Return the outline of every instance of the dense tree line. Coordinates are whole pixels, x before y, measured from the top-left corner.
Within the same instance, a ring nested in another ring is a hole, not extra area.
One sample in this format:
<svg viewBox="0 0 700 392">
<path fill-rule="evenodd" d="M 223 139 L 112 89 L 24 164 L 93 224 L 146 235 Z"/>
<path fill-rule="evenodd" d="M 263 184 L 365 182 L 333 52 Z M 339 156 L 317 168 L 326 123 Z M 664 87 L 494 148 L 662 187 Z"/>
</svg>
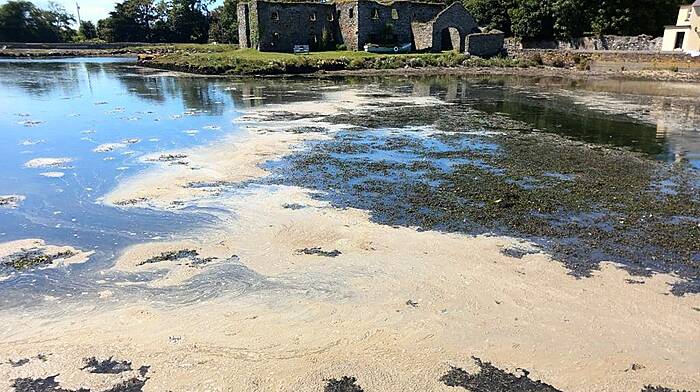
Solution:
<svg viewBox="0 0 700 392">
<path fill-rule="evenodd" d="M 91 40 L 97 39 L 108 42 L 163 42 L 204 43 L 210 41 L 225 43 L 237 43 L 237 30 L 236 9 L 238 0 L 225 0 L 222 6 L 209 10 L 213 0 L 126 0 L 117 4 L 107 18 L 98 21 L 97 26 L 89 21 L 82 21 L 77 31 L 72 27 L 76 21 L 73 15 L 56 3 L 49 3 L 48 9 L 40 9 L 28 0 L 12 0 L 0 6 L 0 42 L 67 42 Z"/>
<path fill-rule="evenodd" d="M 626 35 L 635 35 L 646 34 L 656 36 L 663 34 L 664 25 L 675 24 L 679 4 L 686 4 L 689 0 L 463 0 L 465 5 L 482 26 L 503 30 L 506 34 L 519 37 L 538 39 L 566 38 L 605 34 Z"/>
<path fill-rule="evenodd" d="M 29 1 L 13 0 L 0 6 L 0 41 L 39 42 L 65 42 L 97 39 L 108 42 L 184 42 L 201 43 L 214 41 L 222 43 L 238 43 L 236 6 L 239 0 L 225 0 L 222 5 L 212 10 L 208 9 L 215 0 L 125 0 L 117 4 L 108 17 L 99 21 L 96 26 L 91 22 L 82 22 L 76 32 L 72 27 L 75 22 L 74 17 L 58 4 L 50 3 L 48 9 L 40 9 Z M 663 32 L 663 26 L 674 23 L 679 5 L 689 0 L 461 0 L 482 26 L 499 29 L 512 36 L 539 39 L 565 38 L 607 34 L 630 35 L 647 34 L 657 36 Z"/>
<path fill-rule="evenodd" d="M 36 7 L 29 1 L 11 1 L 0 6 L 0 41 L 7 42 L 63 42 L 73 40 L 77 33 L 70 26 L 76 21 L 63 7 L 55 3 L 50 3 L 48 9 L 40 9 Z"/>
</svg>

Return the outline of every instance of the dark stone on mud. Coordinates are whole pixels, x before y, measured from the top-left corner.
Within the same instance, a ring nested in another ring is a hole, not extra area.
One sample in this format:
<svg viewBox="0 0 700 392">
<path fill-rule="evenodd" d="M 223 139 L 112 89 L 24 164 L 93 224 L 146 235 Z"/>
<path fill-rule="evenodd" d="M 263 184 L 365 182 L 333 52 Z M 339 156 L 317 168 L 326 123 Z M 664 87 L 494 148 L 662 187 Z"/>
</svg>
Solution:
<svg viewBox="0 0 700 392">
<path fill-rule="evenodd" d="M 23 358 L 16 361 L 12 360 L 13 359 L 8 360 L 8 363 L 13 367 L 20 367 L 30 362 L 30 360 L 26 358 Z"/>
<path fill-rule="evenodd" d="M 307 206 L 301 204 L 293 203 L 291 204 L 284 204 L 283 207 L 284 208 L 286 209 L 297 210 L 306 208 Z"/>
<path fill-rule="evenodd" d="M 362 388 L 358 385 L 355 377 L 344 376 L 339 379 L 335 379 L 325 380 L 328 382 L 324 388 L 324 392 L 364 392 Z"/>
<path fill-rule="evenodd" d="M 74 256 L 77 254 L 71 251 L 66 251 L 54 253 L 46 253 L 43 249 L 33 248 L 31 249 L 23 250 L 0 258 L 0 266 L 10 267 L 16 270 L 24 270 L 40 266 L 44 266 L 52 264 L 56 260 L 69 258 Z"/>
<path fill-rule="evenodd" d="M 529 378 L 529 372 L 524 369 L 518 369 L 522 374 L 516 375 L 497 368 L 488 362 L 483 362 L 478 358 L 472 357 L 480 368 L 479 372 L 475 374 L 470 374 L 462 369 L 453 367 L 444 375 L 440 379 L 445 385 L 453 387 L 460 387 L 470 391 L 507 392 L 562 392 L 558 389 L 538 380 L 533 380 Z"/>
<path fill-rule="evenodd" d="M 406 301 L 406 305 L 410 306 L 415 308 L 418 307 L 419 303 L 414 301 L 410 299 Z"/>
<path fill-rule="evenodd" d="M 641 280 L 638 280 L 627 278 L 625 280 L 626 283 L 631 284 L 645 284 L 645 282 Z"/>
<path fill-rule="evenodd" d="M 115 361 L 112 357 L 103 360 L 99 360 L 94 357 L 84 359 L 86 365 L 80 370 L 86 370 L 90 373 L 101 374 L 117 374 L 132 370 L 131 362 L 127 361 Z"/>
<path fill-rule="evenodd" d="M 297 251 L 301 253 L 308 255 L 316 255 L 326 257 L 336 257 L 342 254 L 343 253 L 338 250 L 326 251 L 322 250 L 322 248 L 318 247 L 315 247 L 311 248 L 305 248 Z"/>
<path fill-rule="evenodd" d="M 503 248 L 499 251 L 503 254 L 510 257 L 520 259 L 529 254 L 535 254 L 540 252 L 537 250 L 530 250 L 521 248 L 516 246 L 517 247 L 511 247 Z"/>
</svg>

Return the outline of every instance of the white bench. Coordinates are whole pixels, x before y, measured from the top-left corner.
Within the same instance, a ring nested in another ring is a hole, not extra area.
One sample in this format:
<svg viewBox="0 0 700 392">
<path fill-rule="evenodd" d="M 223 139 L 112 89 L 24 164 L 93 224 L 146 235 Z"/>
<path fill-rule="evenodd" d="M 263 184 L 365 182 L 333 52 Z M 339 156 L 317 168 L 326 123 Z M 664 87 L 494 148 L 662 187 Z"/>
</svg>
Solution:
<svg viewBox="0 0 700 392">
<path fill-rule="evenodd" d="M 308 54 L 309 52 L 309 45 L 294 45 L 293 52 L 294 50 L 294 54 Z"/>
</svg>

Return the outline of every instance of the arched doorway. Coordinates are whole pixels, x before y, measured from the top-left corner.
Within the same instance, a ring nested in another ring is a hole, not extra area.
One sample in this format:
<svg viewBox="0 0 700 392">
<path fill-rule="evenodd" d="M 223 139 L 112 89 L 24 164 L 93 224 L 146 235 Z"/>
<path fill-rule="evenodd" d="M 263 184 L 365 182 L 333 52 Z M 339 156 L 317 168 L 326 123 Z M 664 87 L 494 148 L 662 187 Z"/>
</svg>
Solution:
<svg viewBox="0 0 700 392">
<path fill-rule="evenodd" d="M 447 51 L 452 50 L 460 52 L 463 50 L 462 38 L 460 32 L 454 27 L 447 27 L 442 29 L 440 35 L 440 51 Z"/>
</svg>

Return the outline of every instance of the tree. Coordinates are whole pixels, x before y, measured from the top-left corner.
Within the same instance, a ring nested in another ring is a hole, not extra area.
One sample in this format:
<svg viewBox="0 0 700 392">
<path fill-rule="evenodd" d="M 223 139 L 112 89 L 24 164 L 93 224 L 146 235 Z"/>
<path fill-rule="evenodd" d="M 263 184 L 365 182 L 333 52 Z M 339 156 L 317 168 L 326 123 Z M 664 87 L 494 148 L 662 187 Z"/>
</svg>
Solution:
<svg viewBox="0 0 700 392">
<path fill-rule="evenodd" d="M 531 39 L 551 39 L 554 35 L 554 18 L 552 10 L 551 0 L 520 0 L 515 3 L 515 6 L 507 10 L 511 20 L 511 25 L 513 34 L 519 37 Z"/>
<path fill-rule="evenodd" d="M 513 4 L 513 0 L 464 0 L 464 6 L 474 17 L 478 24 L 488 30 L 496 29 L 502 31 L 507 35 L 511 35 L 511 21 L 507 11 Z"/>
<path fill-rule="evenodd" d="M 90 21 L 81 21 L 78 34 L 81 40 L 91 40 L 97 38 L 97 30 L 94 24 Z"/>
<path fill-rule="evenodd" d="M 71 41 L 76 32 L 70 27 L 74 20 L 72 15 L 67 13 L 63 7 L 55 3 L 50 3 L 48 9 L 44 10 L 38 8 L 28 1 L 10 1 L 0 6 L 0 41 L 13 42 L 58 42 Z"/>
<path fill-rule="evenodd" d="M 223 5 L 218 7 L 211 12 L 210 17 L 209 40 L 212 41 L 222 43 L 238 43 L 238 29 L 237 10 L 238 0 L 224 0 Z"/>
<path fill-rule="evenodd" d="M 581 37 L 591 30 L 591 19 L 592 9 L 590 0 L 554 0 L 552 7 L 552 11 L 554 19 L 554 35 L 558 38 L 570 38 Z"/>
<path fill-rule="evenodd" d="M 174 42 L 191 42 L 202 43 L 207 42 L 209 28 L 208 11 L 207 6 L 213 2 L 213 0 L 172 0 L 167 15 L 167 20 L 172 34 L 171 39 Z"/>
<path fill-rule="evenodd" d="M 115 4 L 115 11 L 110 12 L 110 16 L 106 19 L 98 22 L 98 38 L 111 42 L 119 41 L 126 42 L 149 42 L 152 40 L 151 33 L 152 24 L 156 21 L 156 9 L 153 0 L 127 0 L 122 3 Z"/>
</svg>

